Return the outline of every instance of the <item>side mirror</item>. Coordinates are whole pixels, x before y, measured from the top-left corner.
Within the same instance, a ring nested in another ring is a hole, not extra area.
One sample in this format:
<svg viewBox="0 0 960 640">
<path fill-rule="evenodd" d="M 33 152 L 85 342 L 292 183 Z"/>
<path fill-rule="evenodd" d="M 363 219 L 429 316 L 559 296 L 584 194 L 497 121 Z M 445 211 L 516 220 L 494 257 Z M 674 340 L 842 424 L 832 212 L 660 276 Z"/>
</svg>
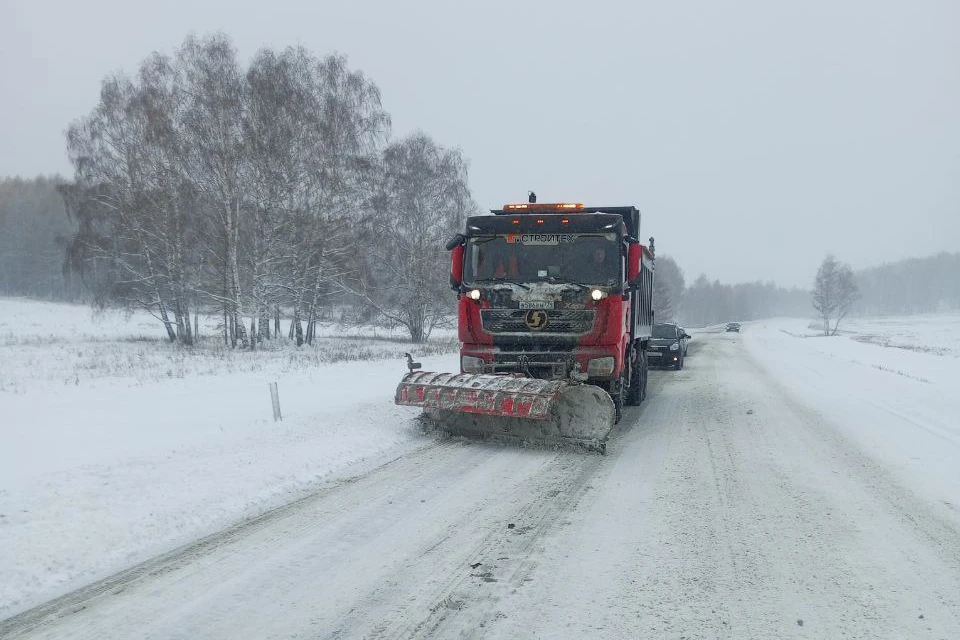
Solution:
<svg viewBox="0 0 960 640">
<path fill-rule="evenodd" d="M 459 290 L 462 283 L 464 263 L 464 245 L 461 243 L 452 247 L 451 256 L 450 285 L 452 289 Z"/>
<path fill-rule="evenodd" d="M 462 234 L 458 234 L 455 235 L 446 243 L 445 248 L 448 251 L 452 251 L 456 247 L 464 244 L 467 238 Z"/>
</svg>

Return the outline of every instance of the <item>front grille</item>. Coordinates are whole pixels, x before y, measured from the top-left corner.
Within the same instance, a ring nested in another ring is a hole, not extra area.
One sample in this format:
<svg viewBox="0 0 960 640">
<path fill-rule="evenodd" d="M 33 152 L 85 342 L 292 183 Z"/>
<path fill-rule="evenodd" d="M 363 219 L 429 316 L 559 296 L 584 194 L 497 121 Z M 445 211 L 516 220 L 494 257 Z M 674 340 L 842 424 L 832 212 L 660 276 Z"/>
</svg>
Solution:
<svg viewBox="0 0 960 640">
<path fill-rule="evenodd" d="M 480 311 L 483 329 L 491 333 L 558 333 L 581 334 L 589 333 L 593 327 L 596 310 L 569 310 L 561 309 L 532 311 L 515 309 L 484 309 Z M 528 317 L 530 313 L 546 314 L 547 322 L 542 328 L 534 328 L 537 322 L 527 323 Z"/>
</svg>

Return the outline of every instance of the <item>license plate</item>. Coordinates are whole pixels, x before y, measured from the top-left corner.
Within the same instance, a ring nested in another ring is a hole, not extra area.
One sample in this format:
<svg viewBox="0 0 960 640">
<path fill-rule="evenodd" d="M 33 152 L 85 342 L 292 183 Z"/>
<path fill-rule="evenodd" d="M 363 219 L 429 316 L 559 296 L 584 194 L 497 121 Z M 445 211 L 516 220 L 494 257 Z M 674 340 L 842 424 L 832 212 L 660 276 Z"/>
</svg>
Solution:
<svg viewBox="0 0 960 640">
<path fill-rule="evenodd" d="M 553 309 L 555 304 L 551 301 L 519 301 L 519 309 Z"/>
</svg>

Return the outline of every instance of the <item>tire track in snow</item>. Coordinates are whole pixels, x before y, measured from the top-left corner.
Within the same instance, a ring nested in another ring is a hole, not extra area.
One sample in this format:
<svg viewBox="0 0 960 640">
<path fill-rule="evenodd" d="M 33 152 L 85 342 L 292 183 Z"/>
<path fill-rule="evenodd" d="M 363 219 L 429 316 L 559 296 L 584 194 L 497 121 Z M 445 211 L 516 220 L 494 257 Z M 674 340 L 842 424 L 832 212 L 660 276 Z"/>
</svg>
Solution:
<svg viewBox="0 0 960 640">
<path fill-rule="evenodd" d="M 494 525 L 469 554 L 479 564 L 475 566 L 465 565 L 461 571 L 454 571 L 428 596 L 431 603 L 424 618 L 415 611 L 393 611 L 390 620 L 378 625 L 369 637 L 383 639 L 448 637 L 455 635 L 468 638 L 481 633 L 486 623 L 497 616 L 496 603 L 514 589 L 519 588 L 536 565 L 535 555 L 541 538 L 591 488 L 589 481 L 603 461 L 600 456 L 575 453 L 558 454 L 556 462 L 543 477 L 527 502 L 506 516 L 513 528 L 506 528 L 501 524 Z M 348 623 L 351 634 L 341 636 L 349 637 L 358 630 Z M 331 637 L 341 637 L 336 631 Z"/>
<path fill-rule="evenodd" d="M 648 595 L 653 602 L 663 603 L 652 608 L 652 617 L 660 621 L 648 632 L 659 633 L 677 629 L 678 619 L 685 621 L 679 628 L 714 637 L 730 637 L 731 621 L 738 618 L 737 603 L 723 596 L 728 593 L 736 593 L 736 584 L 746 582 L 743 567 L 733 543 L 737 529 L 732 513 L 743 500 L 743 491 L 735 470 L 739 468 L 736 449 L 730 446 L 725 437 L 728 426 L 733 420 L 728 398 L 722 397 L 715 383 L 720 377 L 714 348 L 707 348 L 701 357 L 711 362 L 699 365 L 687 392 L 677 399 L 675 417 L 668 423 L 676 430 L 668 456 L 667 473 L 661 478 L 656 491 L 660 531 L 657 541 L 660 563 L 657 570 L 665 578 L 655 578 Z"/>
<path fill-rule="evenodd" d="M 365 596 L 337 625 L 335 632 L 314 636 L 320 638 L 408 638 L 483 637 L 489 624 L 503 616 L 498 604 L 522 587 L 540 567 L 539 556 L 544 538 L 564 523 L 564 517 L 603 481 L 599 475 L 615 461 L 639 424 L 649 403 L 644 403 L 640 408 L 628 408 L 624 420 L 613 430 L 605 456 L 566 451 L 557 454 L 534 480 L 534 485 L 510 511 L 500 513 L 494 525 L 482 525 L 483 537 L 466 553 L 458 554 L 448 548 L 432 547 L 430 551 L 449 554 L 439 566 L 430 563 L 426 556 L 411 563 L 411 567 L 431 567 L 430 574 L 439 576 L 426 596 L 403 597 L 404 592 L 415 591 L 411 584 L 431 577 L 414 573 L 406 566 L 388 581 L 389 585 Z M 381 601 L 402 603 L 379 615 L 374 608 Z M 655 394 L 666 380 L 659 377 L 650 380 L 650 391 Z M 446 547 L 456 544 L 455 536 L 440 541 Z M 515 529 L 504 528 L 505 523 L 515 523 Z M 477 526 L 475 520 L 459 526 Z M 463 558 L 451 563 L 449 555 Z M 371 627 L 370 618 L 377 620 Z"/>
</svg>

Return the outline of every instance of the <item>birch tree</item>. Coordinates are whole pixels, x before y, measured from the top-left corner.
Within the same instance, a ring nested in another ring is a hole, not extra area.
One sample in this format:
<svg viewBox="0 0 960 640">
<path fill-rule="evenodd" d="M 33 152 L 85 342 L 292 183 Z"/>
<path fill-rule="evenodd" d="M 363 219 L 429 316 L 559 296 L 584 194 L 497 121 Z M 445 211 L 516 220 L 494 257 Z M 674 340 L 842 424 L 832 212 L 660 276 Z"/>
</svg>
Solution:
<svg viewBox="0 0 960 640">
<path fill-rule="evenodd" d="M 245 85 L 233 46 L 224 35 L 215 35 L 202 39 L 188 37 L 177 54 L 182 81 L 190 90 L 185 93 L 182 122 L 187 142 L 187 169 L 198 189 L 204 197 L 216 204 L 215 228 L 224 248 L 221 265 L 223 280 L 222 300 L 226 324 L 230 327 L 230 342 L 246 348 L 248 340 L 243 321 L 243 295 L 240 268 L 240 239 L 245 187 L 246 150 L 243 129 L 245 98 Z"/>
<path fill-rule="evenodd" d="M 360 261 L 357 229 L 362 221 L 374 179 L 377 160 L 389 133 L 390 118 L 382 108 L 379 89 L 359 72 L 349 70 L 344 57 L 329 56 L 321 60 L 310 60 L 311 100 L 303 123 L 307 145 L 304 161 L 306 180 L 293 205 L 297 215 L 291 229 L 295 236 L 290 240 L 298 258 L 294 282 L 293 328 L 297 342 L 313 340 L 318 312 L 323 297 L 346 287 L 346 282 L 359 277 Z M 305 332 L 300 328 L 303 320 L 308 324 Z"/>
<path fill-rule="evenodd" d="M 308 183 L 308 170 L 305 160 L 310 145 L 303 124 L 304 114 L 309 112 L 311 96 L 309 77 L 310 57 L 302 50 L 289 49 L 280 55 L 269 49 L 258 53 L 246 75 L 249 93 L 243 133 L 249 142 L 251 180 L 248 193 L 251 203 L 252 220 L 250 229 L 252 237 L 249 265 L 252 273 L 252 302 L 259 325 L 253 341 L 271 338 L 270 321 L 271 311 L 278 313 L 280 305 L 289 299 L 289 283 L 285 276 L 289 267 L 294 266 L 294 255 L 286 241 L 291 219 L 296 216 L 298 197 Z"/>
<path fill-rule="evenodd" d="M 851 267 L 847 264 L 838 262 L 833 255 L 827 255 L 821 263 L 816 274 L 812 296 L 812 304 L 822 318 L 824 335 L 836 335 L 840 322 L 848 314 L 859 295 L 858 290 Z"/>
<path fill-rule="evenodd" d="M 170 274 L 171 266 L 164 236 L 164 207 L 150 160 L 148 124 L 143 109 L 138 108 L 139 91 L 129 79 L 121 74 L 104 80 L 100 102 L 90 116 L 72 125 L 68 131 L 68 152 L 75 169 L 75 183 L 64 187 L 63 192 L 68 209 L 78 219 L 79 231 L 68 246 L 68 254 L 75 264 L 89 263 L 97 267 L 93 291 L 101 305 L 108 299 L 132 307 L 140 307 L 150 312 L 163 322 L 170 340 L 188 341 L 188 335 L 176 331 L 180 324 L 177 317 L 171 318 Z"/>
<path fill-rule="evenodd" d="M 415 344 L 425 341 L 435 327 L 446 319 L 452 311 L 449 295 L 449 255 L 443 246 L 452 235 L 462 230 L 466 217 L 476 211 L 467 184 L 467 166 L 459 151 L 438 147 L 426 134 L 418 133 L 387 146 L 383 156 L 381 186 L 374 205 L 375 215 L 372 221 L 373 236 L 378 249 L 374 255 L 375 293 L 371 299 L 384 316 L 404 326 Z"/>
</svg>

